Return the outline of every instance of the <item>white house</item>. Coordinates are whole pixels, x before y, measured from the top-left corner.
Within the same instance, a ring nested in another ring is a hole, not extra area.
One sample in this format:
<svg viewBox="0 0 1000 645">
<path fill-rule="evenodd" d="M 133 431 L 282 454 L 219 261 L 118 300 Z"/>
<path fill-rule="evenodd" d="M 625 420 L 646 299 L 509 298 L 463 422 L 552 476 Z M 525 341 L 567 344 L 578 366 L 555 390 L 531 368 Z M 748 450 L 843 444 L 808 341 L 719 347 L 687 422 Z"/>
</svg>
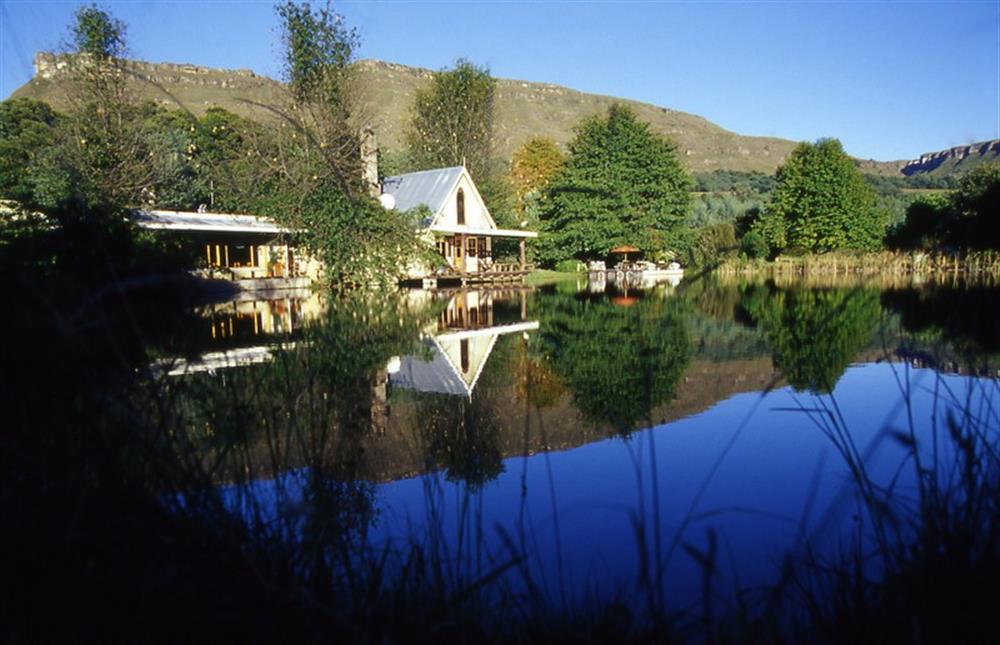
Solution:
<svg viewBox="0 0 1000 645">
<path fill-rule="evenodd" d="M 420 231 L 431 239 L 447 262 L 449 269 L 448 274 L 438 277 L 451 277 L 474 281 L 523 276 L 527 271 L 525 260 L 525 239 L 537 238 L 537 231 L 499 229 L 466 168 L 458 166 L 411 173 L 385 178 L 382 185 L 382 195 L 391 195 L 391 200 L 382 199 L 398 211 L 406 211 L 424 204 L 431 212 L 431 216 L 421 223 Z M 520 263 L 516 265 L 503 265 L 492 262 L 493 239 L 502 237 L 518 239 L 520 243 Z"/>
</svg>

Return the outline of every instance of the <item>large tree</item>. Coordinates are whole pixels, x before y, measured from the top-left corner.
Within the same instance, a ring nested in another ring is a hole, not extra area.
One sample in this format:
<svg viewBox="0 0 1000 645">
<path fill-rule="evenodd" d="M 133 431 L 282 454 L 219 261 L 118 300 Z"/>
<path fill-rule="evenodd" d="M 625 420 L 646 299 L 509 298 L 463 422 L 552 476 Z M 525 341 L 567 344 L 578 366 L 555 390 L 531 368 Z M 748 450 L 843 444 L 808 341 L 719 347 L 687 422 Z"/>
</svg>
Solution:
<svg viewBox="0 0 1000 645">
<path fill-rule="evenodd" d="M 550 182 L 546 192 L 546 203 L 542 212 L 544 237 L 539 247 L 544 261 L 553 262 L 573 258 L 585 259 L 605 256 L 610 249 L 622 244 L 632 244 L 652 255 L 679 251 L 688 245 L 688 232 L 684 222 L 690 206 L 691 179 L 678 160 L 673 144 L 652 132 L 648 124 L 638 120 L 634 112 L 625 106 L 613 105 L 605 116 L 596 116 L 584 122 L 570 145 L 570 156 L 565 165 Z"/>
<path fill-rule="evenodd" d="M 495 82 L 487 69 L 460 58 L 453 69 L 436 73 L 428 86 L 419 90 L 415 98 L 407 140 L 410 157 L 418 168 L 432 168 L 465 165 L 476 181 L 481 183 L 492 174 Z"/>
<path fill-rule="evenodd" d="M 798 145 L 777 172 L 777 185 L 763 221 L 771 221 L 770 228 L 780 233 L 768 235 L 772 251 L 785 246 L 818 252 L 840 249 L 875 250 L 881 246 L 887 224 L 887 215 L 877 208 L 875 193 L 837 139 L 821 139 L 814 144 L 804 143 Z"/>
</svg>

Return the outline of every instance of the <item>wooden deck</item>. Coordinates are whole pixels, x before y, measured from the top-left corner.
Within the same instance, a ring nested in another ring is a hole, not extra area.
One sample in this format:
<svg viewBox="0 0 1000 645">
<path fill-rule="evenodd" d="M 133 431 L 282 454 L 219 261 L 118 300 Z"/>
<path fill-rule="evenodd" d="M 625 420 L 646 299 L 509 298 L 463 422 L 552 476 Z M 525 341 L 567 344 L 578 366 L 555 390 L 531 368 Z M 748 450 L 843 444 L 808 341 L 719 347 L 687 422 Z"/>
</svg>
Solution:
<svg viewBox="0 0 1000 645">
<path fill-rule="evenodd" d="M 495 263 L 486 270 L 475 272 L 459 272 L 451 270 L 426 276 L 421 280 L 425 286 L 436 286 L 440 284 L 469 284 L 522 282 L 526 276 L 534 271 L 534 264 L 504 263 Z"/>
</svg>

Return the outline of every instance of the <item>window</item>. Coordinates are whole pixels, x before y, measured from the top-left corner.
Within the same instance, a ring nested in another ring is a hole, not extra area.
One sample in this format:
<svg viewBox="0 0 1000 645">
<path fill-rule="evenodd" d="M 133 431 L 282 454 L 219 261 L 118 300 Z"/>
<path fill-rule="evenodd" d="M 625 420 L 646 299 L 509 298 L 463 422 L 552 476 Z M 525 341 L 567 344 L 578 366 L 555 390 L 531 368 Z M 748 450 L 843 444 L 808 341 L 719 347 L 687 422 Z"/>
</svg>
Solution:
<svg viewBox="0 0 1000 645">
<path fill-rule="evenodd" d="M 468 339 L 462 339 L 460 342 L 460 362 L 463 373 L 468 373 L 470 365 L 469 354 L 469 343 Z"/>
<path fill-rule="evenodd" d="M 463 189 L 459 188 L 456 198 L 457 222 L 458 225 L 465 225 L 465 202 Z"/>
<path fill-rule="evenodd" d="M 477 238 L 467 238 L 467 257 L 476 257 L 477 253 Z"/>
</svg>

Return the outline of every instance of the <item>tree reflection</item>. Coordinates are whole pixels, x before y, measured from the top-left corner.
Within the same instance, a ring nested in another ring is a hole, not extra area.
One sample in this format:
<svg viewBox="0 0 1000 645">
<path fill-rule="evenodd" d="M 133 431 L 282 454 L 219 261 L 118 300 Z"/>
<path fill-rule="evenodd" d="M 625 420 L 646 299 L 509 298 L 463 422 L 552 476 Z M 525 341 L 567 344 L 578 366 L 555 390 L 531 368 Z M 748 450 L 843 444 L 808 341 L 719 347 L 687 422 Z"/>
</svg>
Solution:
<svg viewBox="0 0 1000 645">
<path fill-rule="evenodd" d="M 931 341 L 939 342 L 946 341 L 962 354 L 972 358 L 980 357 L 983 353 L 994 354 L 1000 353 L 1000 334 L 997 327 L 997 321 L 1000 314 L 1000 289 L 994 286 L 980 285 L 971 285 L 960 288 L 938 285 L 930 285 L 919 289 L 886 290 L 882 295 L 882 303 L 900 313 L 903 326 L 907 331 L 932 335 Z"/>
<path fill-rule="evenodd" d="M 620 432 L 630 432 L 642 419 L 648 419 L 653 408 L 674 398 L 676 385 L 690 359 L 690 345 L 680 301 L 641 297 L 629 302 L 630 306 L 620 307 L 603 297 L 591 298 L 582 295 L 552 294 L 541 303 L 542 332 L 539 336 L 540 351 L 567 388 L 572 391 L 576 405 L 585 417 L 596 423 L 608 423 Z"/>
<path fill-rule="evenodd" d="M 428 468 L 441 467 L 446 468 L 446 476 L 449 481 L 462 481 L 474 490 L 495 479 L 503 472 L 502 454 L 499 443 L 501 431 L 499 420 L 500 416 L 494 408 L 488 404 L 482 388 L 472 399 L 450 395 L 423 393 L 419 395 L 417 405 L 420 436 Z"/>
<path fill-rule="evenodd" d="M 386 364 L 389 357 L 411 349 L 431 314 L 409 311 L 402 301 L 357 295 L 331 302 L 326 318 L 303 329 L 293 343 L 275 351 L 270 362 L 178 378 L 169 384 L 182 412 L 173 422 L 186 429 L 177 448 L 180 455 L 208 465 L 208 481 L 225 486 L 252 529 L 295 546 L 302 555 L 302 574 L 308 578 L 330 575 L 344 549 L 353 548 L 374 517 L 372 485 L 369 481 L 364 441 L 384 429 Z"/>
<path fill-rule="evenodd" d="M 744 292 L 743 305 L 751 320 L 764 331 L 772 352 L 772 360 L 796 390 L 807 390 L 829 394 L 854 357 L 869 343 L 880 320 L 881 308 L 877 291 L 857 289 L 815 289 L 799 288 L 780 290 L 763 286 L 752 286 Z"/>
</svg>

